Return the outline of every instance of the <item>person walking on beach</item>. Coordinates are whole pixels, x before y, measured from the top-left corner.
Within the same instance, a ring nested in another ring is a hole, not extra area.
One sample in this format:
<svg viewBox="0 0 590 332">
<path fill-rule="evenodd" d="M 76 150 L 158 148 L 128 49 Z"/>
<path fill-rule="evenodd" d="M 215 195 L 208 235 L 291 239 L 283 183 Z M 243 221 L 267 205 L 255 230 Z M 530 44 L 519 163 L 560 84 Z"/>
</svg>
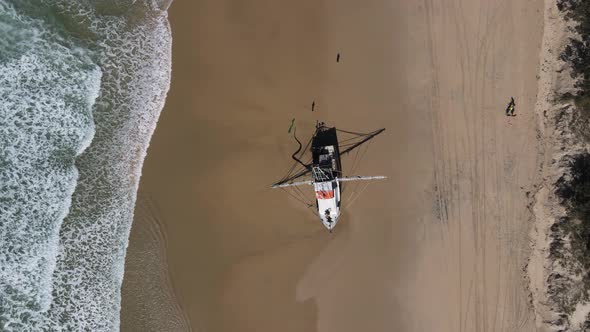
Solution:
<svg viewBox="0 0 590 332">
<path fill-rule="evenodd" d="M 515 102 L 513 97 L 511 97 L 511 99 L 506 109 L 506 116 L 516 116 L 515 113 Z"/>
<path fill-rule="evenodd" d="M 315 109 L 315 101 L 312 101 L 312 103 L 311 107 L 312 113 Z"/>
</svg>

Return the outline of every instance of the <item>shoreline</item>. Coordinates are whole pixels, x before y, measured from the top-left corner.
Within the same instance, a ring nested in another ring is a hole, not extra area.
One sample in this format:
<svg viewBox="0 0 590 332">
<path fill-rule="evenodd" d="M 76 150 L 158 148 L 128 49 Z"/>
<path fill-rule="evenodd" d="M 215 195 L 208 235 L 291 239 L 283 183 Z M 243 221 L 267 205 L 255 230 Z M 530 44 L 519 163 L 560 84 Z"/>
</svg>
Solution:
<svg viewBox="0 0 590 332">
<path fill-rule="evenodd" d="M 164 224 L 159 213 L 157 204 L 148 196 L 139 192 L 137 199 L 132 230 L 130 235 L 125 264 L 125 274 L 122 285 L 121 320 L 120 331 L 156 331 L 160 332 L 171 331 L 177 332 L 184 331 L 194 331 L 174 289 L 168 263 L 167 254 L 168 241 Z"/>
</svg>

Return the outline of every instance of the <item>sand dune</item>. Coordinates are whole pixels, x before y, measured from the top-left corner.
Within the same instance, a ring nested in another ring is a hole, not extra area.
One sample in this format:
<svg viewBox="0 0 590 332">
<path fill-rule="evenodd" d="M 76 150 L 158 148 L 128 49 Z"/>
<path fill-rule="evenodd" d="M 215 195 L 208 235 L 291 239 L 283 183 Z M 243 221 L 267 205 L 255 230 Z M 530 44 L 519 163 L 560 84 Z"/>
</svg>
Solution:
<svg viewBox="0 0 590 332">
<path fill-rule="evenodd" d="M 251 1 L 175 1 L 170 12 L 174 38 L 173 81 L 167 104 L 151 144 L 140 188 L 158 203 L 168 240 L 168 258 L 174 289 L 195 331 L 531 331 L 535 328 L 522 272 L 527 256 L 527 234 L 531 225 L 527 194 L 537 180 L 538 153 L 534 113 L 542 22 L 543 1 L 420 1 Z M 359 173 L 389 175 L 389 181 L 372 184 L 344 215 L 333 235 L 327 234 L 313 214 L 283 193 L 270 190 L 268 185 L 282 176 L 296 145 L 286 131 L 294 116 L 300 136 L 311 135 L 316 119 L 359 132 L 387 126 L 387 132 L 372 143 Z M 516 97 L 517 117 L 506 117 L 503 112 L 510 96 Z M 315 99 L 316 111 L 308 109 Z"/>
</svg>

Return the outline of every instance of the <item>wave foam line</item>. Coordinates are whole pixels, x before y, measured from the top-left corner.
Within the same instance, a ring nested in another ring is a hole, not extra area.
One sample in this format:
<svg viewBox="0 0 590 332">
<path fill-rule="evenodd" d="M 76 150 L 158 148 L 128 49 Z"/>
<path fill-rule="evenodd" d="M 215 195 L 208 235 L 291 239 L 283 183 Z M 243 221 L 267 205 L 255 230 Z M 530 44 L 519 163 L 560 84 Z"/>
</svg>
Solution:
<svg viewBox="0 0 590 332">
<path fill-rule="evenodd" d="M 52 27 L 44 21 L 23 15 L 7 2 L 0 0 L 0 90 L 0 331 L 24 331 L 33 329 L 37 322 L 43 319 L 42 314 L 49 309 L 52 300 L 51 287 L 52 274 L 55 268 L 60 226 L 70 207 L 71 199 L 78 177 L 78 173 L 74 164 L 76 157 L 90 145 L 94 132 L 92 107 L 99 91 L 101 72 L 82 49 L 64 39 L 59 30 Z"/>
<path fill-rule="evenodd" d="M 51 330 L 74 330 L 113 331 L 119 329 L 120 319 L 121 288 L 125 256 L 143 161 L 165 99 L 170 83 L 171 56 L 171 34 L 166 12 L 147 4 L 137 2 L 122 16 L 91 16 L 90 32 L 96 36 L 91 46 L 97 53 L 96 60 L 103 71 L 101 90 L 93 111 L 96 128 L 96 133 L 91 144 L 77 161 L 80 176 L 72 201 L 70 213 L 65 219 L 60 232 L 60 250 L 53 279 L 53 300 L 44 328 Z M 89 15 L 86 9 L 69 4 L 63 7 L 67 10 L 79 10 L 69 15 L 76 17 Z M 141 21 L 137 21 L 137 16 L 144 16 Z"/>
</svg>

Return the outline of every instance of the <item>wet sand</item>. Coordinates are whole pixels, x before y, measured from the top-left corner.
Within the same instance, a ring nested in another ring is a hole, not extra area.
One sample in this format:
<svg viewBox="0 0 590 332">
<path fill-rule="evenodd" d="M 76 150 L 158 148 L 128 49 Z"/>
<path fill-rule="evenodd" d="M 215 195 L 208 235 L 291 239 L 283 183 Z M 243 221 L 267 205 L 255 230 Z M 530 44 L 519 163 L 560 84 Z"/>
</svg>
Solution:
<svg viewBox="0 0 590 332">
<path fill-rule="evenodd" d="M 157 205 L 149 196 L 143 195 L 140 191 L 136 204 L 133 231 L 130 236 L 126 259 L 124 280 L 122 288 L 122 312 L 120 331 L 189 331 L 191 325 L 186 314 L 182 309 L 172 287 L 167 260 L 167 250 L 168 241 L 160 213 Z"/>
<path fill-rule="evenodd" d="M 526 261 L 530 218 L 527 194 L 538 179 L 534 110 L 543 1 L 382 1 L 253 1 L 246 5 L 238 1 L 176 0 L 169 11 L 174 36 L 172 88 L 148 153 L 139 189 L 157 204 L 166 236 L 168 265 L 175 293 L 195 331 L 533 331 L 535 324 L 522 273 Z M 371 144 L 358 173 L 364 175 L 388 175 L 388 181 L 371 184 L 343 215 L 334 233 L 328 234 L 313 213 L 283 192 L 268 188 L 291 164 L 289 156 L 298 146 L 287 133 L 291 118 L 296 118 L 298 137 L 311 136 L 316 119 L 355 132 L 387 127 L 387 131 Z M 508 118 L 502 113 L 511 94 L 517 101 L 517 116 Z M 130 313 L 139 303 L 127 303 L 122 313 L 131 331 L 136 326 Z M 137 276 L 126 276 L 124 288 L 141 282 Z M 141 241 L 131 242 L 128 260 Z M 143 220 L 138 214 L 132 233 Z"/>
</svg>

